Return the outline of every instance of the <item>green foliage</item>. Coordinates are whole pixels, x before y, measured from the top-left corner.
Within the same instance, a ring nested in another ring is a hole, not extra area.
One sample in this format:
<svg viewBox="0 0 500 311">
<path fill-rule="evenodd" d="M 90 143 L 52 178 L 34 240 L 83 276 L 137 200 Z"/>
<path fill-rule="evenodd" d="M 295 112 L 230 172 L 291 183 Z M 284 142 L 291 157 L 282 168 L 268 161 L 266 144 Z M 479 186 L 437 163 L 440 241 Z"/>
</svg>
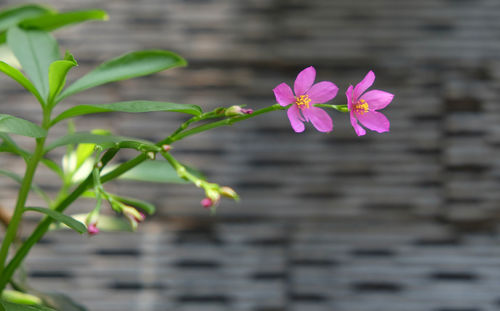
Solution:
<svg viewBox="0 0 500 311">
<path fill-rule="evenodd" d="M 156 161 L 145 161 L 126 172 L 118 178 L 122 179 L 148 182 L 167 183 L 172 183 L 185 184 L 190 182 L 178 176 L 177 171 L 166 161 L 162 161 L 158 160 Z M 188 167 L 187 170 L 192 174 L 201 178 L 204 178 L 201 173 L 192 168 Z"/>
<path fill-rule="evenodd" d="M 60 93 L 64 86 L 66 81 L 66 76 L 70 69 L 78 65 L 72 54 L 67 51 L 64 60 L 57 60 L 50 64 L 48 76 L 49 82 L 49 95 L 47 101 L 49 105 L 53 105 L 53 101 L 58 94 Z"/>
<path fill-rule="evenodd" d="M 7 43 L 20 63 L 24 71 L 28 76 L 40 94 L 42 98 L 47 98 L 49 90 L 48 75 L 50 65 L 61 58 L 58 44 L 54 38 L 49 33 L 38 30 L 23 30 L 17 27 L 11 27 L 7 32 Z"/>
<path fill-rule="evenodd" d="M 50 31 L 66 26 L 91 20 L 107 20 L 108 16 L 106 12 L 102 10 L 84 10 L 80 11 L 74 11 L 62 13 L 50 12 L 47 14 L 23 20 L 19 23 L 19 27 L 26 29 L 35 29 L 47 31 Z"/>
<path fill-rule="evenodd" d="M 27 207 L 26 206 L 25 211 L 34 211 L 45 214 L 46 215 L 62 223 L 81 234 L 87 232 L 86 226 L 82 223 L 81 222 L 76 220 L 71 217 L 51 209 L 39 207 Z"/>
<path fill-rule="evenodd" d="M 31 137 L 38 138 L 47 136 L 47 131 L 35 124 L 23 119 L 4 114 L 0 114 L 0 133 L 9 133 L 21 135 Z"/>
<path fill-rule="evenodd" d="M 119 57 L 106 62 L 102 64 L 75 82 L 62 92 L 57 99 L 57 102 L 71 95 L 103 84 L 147 75 L 151 74 L 172 68 L 186 65 L 186 61 L 178 55 L 170 51 L 154 50 L 147 50 L 128 53 Z"/>
<path fill-rule="evenodd" d="M 57 123 L 65 119 L 82 115 L 107 112 L 122 112 L 135 113 L 159 111 L 174 112 L 178 112 L 190 114 L 197 116 L 201 115 L 202 112 L 200 107 L 195 105 L 170 103 L 166 102 L 148 101 L 128 101 L 126 102 L 120 102 L 108 104 L 94 105 L 80 105 L 69 109 L 63 112 L 52 120 L 52 125 Z"/>
<path fill-rule="evenodd" d="M 145 152 L 148 151 L 158 151 L 160 148 L 148 141 L 120 136 L 108 135 L 99 135 L 87 132 L 75 132 L 77 133 L 68 134 L 55 140 L 55 141 L 46 147 L 45 152 L 47 152 L 55 148 L 62 146 L 83 143 L 88 143 L 98 145 L 103 149 L 114 148 L 127 148 L 134 149 Z"/>
<path fill-rule="evenodd" d="M 56 311 L 56 310 L 49 308 L 41 306 L 31 305 L 26 305 L 11 303 L 6 301 L 0 300 L 0 311 L 2 310 L 1 308 L 6 311 Z"/>
<path fill-rule="evenodd" d="M 33 4 L 28 4 L 11 8 L 0 12 L 0 31 L 4 31 L 10 27 L 16 25 L 20 22 L 24 20 L 29 19 L 47 14 L 52 14 L 56 12 L 49 7 Z"/>
<path fill-rule="evenodd" d="M 34 95 L 41 104 L 45 103 L 40 94 L 33 84 L 22 74 L 22 72 L 15 68 L 4 62 L 0 61 L 0 71 L 4 73 L 11 78 L 16 81 L 27 90 Z"/>
<path fill-rule="evenodd" d="M 48 306 L 60 311 L 88 311 L 83 306 L 79 304 L 74 301 L 69 297 L 65 295 L 56 293 L 49 293 L 37 292 L 37 296 L 43 299 L 43 300 Z"/>
<path fill-rule="evenodd" d="M 6 301 L 13 303 L 25 305 L 41 305 L 42 301 L 39 297 L 21 292 L 12 290 L 4 290 L 6 291 L 2 292 L 1 298 Z"/>
</svg>

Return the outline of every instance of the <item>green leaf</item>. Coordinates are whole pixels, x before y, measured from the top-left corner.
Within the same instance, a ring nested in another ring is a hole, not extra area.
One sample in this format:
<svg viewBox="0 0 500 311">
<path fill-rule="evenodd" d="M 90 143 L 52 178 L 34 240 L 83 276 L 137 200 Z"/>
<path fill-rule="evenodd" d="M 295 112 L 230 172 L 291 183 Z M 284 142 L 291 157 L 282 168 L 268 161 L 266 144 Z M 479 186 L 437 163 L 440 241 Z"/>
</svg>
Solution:
<svg viewBox="0 0 500 311">
<path fill-rule="evenodd" d="M 22 72 L 6 63 L 2 61 L 0 61 L 0 71 L 4 73 L 11 78 L 16 81 L 27 90 L 33 94 L 38 100 L 40 103 L 44 103 L 44 102 L 39 93 L 35 87 L 22 73 Z"/>
<path fill-rule="evenodd" d="M 49 7 L 33 4 L 28 4 L 7 9 L 0 12 L 0 31 L 3 31 L 10 27 L 15 25 L 21 21 L 27 19 L 36 17 L 50 13 L 55 13 L 55 11 Z"/>
<path fill-rule="evenodd" d="M 40 94 L 42 98 L 47 98 L 49 90 L 48 75 L 50 64 L 61 58 L 59 48 L 57 42 L 49 33 L 37 30 L 23 30 L 17 27 L 11 27 L 7 32 L 7 43 L 19 61 L 24 71 L 28 76 Z"/>
<path fill-rule="evenodd" d="M 0 138 L 3 140 L 1 145 L 0 146 L 0 152 L 8 152 L 21 156 L 27 162 L 31 155 L 32 154 L 18 146 L 15 142 L 8 134 L 4 133 L 0 133 Z"/>
<path fill-rule="evenodd" d="M 141 181 L 163 183 L 172 183 L 185 184 L 189 183 L 189 182 L 179 177 L 175 169 L 166 161 L 157 160 L 155 161 L 149 160 L 143 162 L 135 167 L 126 172 L 119 177 L 121 179 Z M 192 174 L 197 176 L 201 178 L 204 178 L 202 174 L 194 169 L 187 166 L 188 171 Z M 113 167 L 106 167 L 103 173 L 105 173 L 113 169 Z"/>
<path fill-rule="evenodd" d="M 42 301 L 39 297 L 21 292 L 12 290 L 3 290 L 1 298 L 4 300 L 9 302 L 14 303 L 25 305 L 41 305 Z"/>
<path fill-rule="evenodd" d="M 86 132 L 75 132 L 77 133 L 68 134 L 58 139 L 46 147 L 45 153 L 55 148 L 66 145 L 85 143 L 95 144 L 98 145 L 104 149 L 113 148 L 128 148 L 146 152 L 149 151 L 160 151 L 161 148 L 148 141 L 120 136 L 106 135 L 99 135 Z"/>
<path fill-rule="evenodd" d="M 38 292 L 37 295 L 42 298 L 47 305 L 57 310 L 70 311 L 88 311 L 83 306 L 74 301 L 69 297 L 65 295 L 57 293 L 48 293 Z"/>
<path fill-rule="evenodd" d="M 187 104 L 178 104 L 166 102 L 148 101 L 128 101 L 126 102 L 120 102 L 108 104 L 94 105 L 82 105 L 76 106 L 65 111 L 60 114 L 55 118 L 53 120 L 51 124 L 55 124 L 65 119 L 77 116 L 96 113 L 109 112 L 122 112 L 135 113 L 159 111 L 178 112 L 190 114 L 197 116 L 201 115 L 202 112 L 199 106 Z"/>
<path fill-rule="evenodd" d="M 108 16 L 106 12 L 102 10 L 82 10 L 80 11 L 73 11 L 62 13 L 57 13 L 47 14 L 40 16 L 28 19 L 26 19 L 19 23 L 19 27 L 26 29 L 37 29 L 46 31 L 50 31 L 69 25 L 83 22 L 91 20 L 107 20 Z"/>
<path fill-rule="evenodd" d="M 6 170 L 0 169 L 0 175 L 3 175 L 10 178 L 20 184 L 22 184 L 23 178 L 15 173 Z M 32 182 L 31 189 L 41 197 L 48 203 L 50 202 L 50 199 L 44 191 L 37 185 L 33 183 Z"/>
<path fill-rule="evenodd" d="M 174 53 L 169 51 L 155 50 L 142 51 L 132 52 L 106 62 L 102 64 L 75 82 L 62 92 L 57 99 L 57 102 L 69 96 L 93 87 L 108 83 L 151 74 L 175 67 L 186 65 L 186 61 L 181 57 Z"/>
<path fill-rule="evenodd" d="M 0 307 L 2 307 L 6 311 L 56 311 L 56 310 L 49 308 L 41 306 L 32 305 L 28 305 L 16 304 L 0 300 Z"/>
<path fill-rule="evenodd" d="M 72 229 L 80 233 L 84 233 L 88 231 L 85 225 L 81 222 L 76 220 L 71 217 L 51 209 L 38 207 L 26 207 L 25 210 L 28 211 L 34 211 L 42 213 L 66 225 Z"/>
<path fill-rule="evenodd" d="M 58 164 L 51 160 L 46 158 L 42 158 L 41 161 L 46 167 L 50 169 L 54 172 L 62 179 L 64 179 L 64 172 Z"/>
<path fill-rule="evenodd" d="M 64 60 L 58 60 L 52 63 L 49 68 L 49 95 L 47 101 L 50 106 L 54 99 L 60 92 L 63 88 L 65 84 L 66 80 L 66 76 L 70 69 L 78 65 L 72 54 L 67 51 Z"/>
<path fill-rule="evenodd" d="M 37 125 L 29 121 L 4 114 L 0 114 L 0 133 L 10 133 L 17 134 L 25 136 L 38 138 L 47 136 L 47 131 L 43 129 Z"/>
</svg>

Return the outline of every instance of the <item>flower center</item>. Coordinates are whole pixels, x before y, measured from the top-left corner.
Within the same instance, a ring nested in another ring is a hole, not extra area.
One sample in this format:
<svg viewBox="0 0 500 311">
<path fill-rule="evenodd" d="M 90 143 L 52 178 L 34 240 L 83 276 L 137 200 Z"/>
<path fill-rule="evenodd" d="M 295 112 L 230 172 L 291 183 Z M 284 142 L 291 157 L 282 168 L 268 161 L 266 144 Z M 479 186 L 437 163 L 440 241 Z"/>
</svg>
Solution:
<svg viewBox="0 0 500 311">
<path fill-rule="evenodd" d="M 308 95 L 301 95 L 297 97 L 296 98 L 296 102 L 295 102 L 299 108 L 300 109 L 309 108 L 309 104 L 311 100 Z"/>
<path fill-rule="evenodd" d="M 363 114 L 369 111 L 369 107 L 368 103 L 365 100 L 361 99 L 354 105 L 353 110 L 354 112 L 358 114 Z"/>
</svg>

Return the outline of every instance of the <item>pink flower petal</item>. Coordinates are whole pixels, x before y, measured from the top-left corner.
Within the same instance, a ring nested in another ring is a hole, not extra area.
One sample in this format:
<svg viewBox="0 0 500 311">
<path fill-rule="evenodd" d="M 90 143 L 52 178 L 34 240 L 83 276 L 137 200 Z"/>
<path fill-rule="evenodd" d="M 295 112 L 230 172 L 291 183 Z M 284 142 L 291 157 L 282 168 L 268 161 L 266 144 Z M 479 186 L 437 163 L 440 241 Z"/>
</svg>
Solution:
<svg viewBox="0 0 500 311">
<path fill-rule="evenodd" d="M 338 91 L 338 87 L 334 83 L 327 81 L 323 81 L 313 85 L 306 93 L 309 97 L 311 101 L 310 104 L 324 103 L 332 99 L 336 96 Z"/>
<path fill-rule="evenodd" d="M 358 114 L 356 115 L 358 119 L 361 123 L 363 125 L 369 129 L 377 132 L 380 133 L 389 131 L 390 125 L 390 123 L 388 119 L 381 113 L 374 111 L 369 111 L 369 112 L 362 114 Z"/>
<path fill-rule="evenodd" d="M 377 110 L 385 108 L 392 100 L 394 96 L 393 94 L 384 91 L 378 90 L 372 90 L 368 92 L 367 92 L 361 96 L 361 99 L 363 99 L 367 102 L 370 109 L 371 110 Z"/>
<path fill-rule="evenodd" d="M 304 95 L 311 87 L 314 82 L 316 75 L 316 71 L 314 67 L 310 66 L 301 71 L 298 75 L 294 83 L 294 87 L 295 95 L 297 96 Z"/>
<path fill-rule="evenodd" d="M 354 116 L 352 112 L 351 113 L 350 118 L 351 124 L 355 130 L 355 131 L 358 136 L 362 136 L 366 134 L 366 130 L 361 127 L 358 123 L 357 119 Z"/>
<path fill-rule="evenodd" d="M 348 108 L 351 112 L 352 109 L 353 103 L 353 87 L 354 86 L 350 85 L 346 92 L 347 102 Z"/>
<path fill-rule="evenodd" d="M 294 131 L 298 133 L 302 132 L 306 129 L 302 121 L 303 119 L 297 106 L 298 105 L 292 105 L 287 111 L 287 115 Z"/>
<path fill-rule="evenodd" d="M 354 97 L 355 101 L 373 84 L 375 79 L 375 75 L 373 71 L 369 71 L 362 81 L 355 86 L 354 91 Z"/>
<path fill-rule="evenodd" d="M 303 110 L 304 117 L 310 121 L 318 131 L 323 132 L 331 132 L 333 129 L 333 123 L 331 118 L 326 111 L 316 107 L 311 107 Z"/>
<path fill-rule="evenodd" d="M 291 88 L 285 83 L 281 83 L 273 89 L 277 102 L 282 106 L 286 106 L 294 102 L 295 101 L 295 97 L 292 92 Z"/>
</svg>

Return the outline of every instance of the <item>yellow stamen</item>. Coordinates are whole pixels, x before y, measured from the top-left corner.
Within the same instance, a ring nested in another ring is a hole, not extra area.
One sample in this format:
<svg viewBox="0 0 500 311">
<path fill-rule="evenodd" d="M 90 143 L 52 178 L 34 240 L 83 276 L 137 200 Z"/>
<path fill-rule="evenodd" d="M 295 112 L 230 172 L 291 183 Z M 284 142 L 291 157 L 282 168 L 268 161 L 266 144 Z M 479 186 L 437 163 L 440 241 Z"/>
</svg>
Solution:
<svg viewBox="0 0 500 311">
<path fill-rule="evenodd" d="M 353 110 L 353 111 L 357 113 L 358 114 L 363 114 L 369 111 L 369 106 L 367 102 L 365 100 L 361 99 L 354 105 Z"/>
<path fill-rule="evenodd" d="M 296 102 L 295 102 L 299 108 L 300 109 L 309 108 L 309 104 L 311 100 L 308 95 L 301 95 L 297 97 L 296 98 Z"/>
</svg>

